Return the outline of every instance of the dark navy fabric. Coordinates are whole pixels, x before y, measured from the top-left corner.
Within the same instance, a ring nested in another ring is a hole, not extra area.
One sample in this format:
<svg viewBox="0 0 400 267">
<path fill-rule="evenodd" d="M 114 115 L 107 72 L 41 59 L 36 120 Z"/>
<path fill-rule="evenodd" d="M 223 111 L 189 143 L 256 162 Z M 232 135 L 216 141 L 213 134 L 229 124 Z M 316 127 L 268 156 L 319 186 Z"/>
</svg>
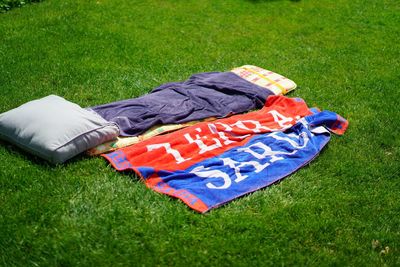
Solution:
<svg viewBox="0 0 400 267">
<path fill-rule="evenodd" d="M 162 85 L 143 96 L 136 98 L 114 102 L 89 108 L 91 109 L 107 120 L 117 123 L 120 128 L 120 135 L 125 136 L 136 136 L 144 132 L 155 125 L 182 123 L 195 120 L 199 120 L 211 117 L 224 117 L 231 114 L 235 114 L 245 112 L 257 108 L 262 108 L 266 100 L 269 95 L 275 95 L 272 91 L 253 84 L 245 80 L 231 72 L 210 72 L 192 75 L 187 81 L 169 83 Z"/>
</svg>

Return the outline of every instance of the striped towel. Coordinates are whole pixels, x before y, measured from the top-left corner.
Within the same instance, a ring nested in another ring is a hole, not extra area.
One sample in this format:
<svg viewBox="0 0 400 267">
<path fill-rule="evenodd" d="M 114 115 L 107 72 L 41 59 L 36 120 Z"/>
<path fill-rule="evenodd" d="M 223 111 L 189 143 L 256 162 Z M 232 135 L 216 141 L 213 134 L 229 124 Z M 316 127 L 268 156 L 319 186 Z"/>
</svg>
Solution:
<svg viewBox="0 0 400 267">
<path fill-rule="evenodd" d="M 272 91 L 277 95 L 284 95 L 293 90 L 297 87 L 295 82 L 279 74 L 256 66 L 250 65 L 245 65 L 240 67 L 232 69 L 231 71 L 246 80 L 261 87 L 266 88 Z"/>
</svg>

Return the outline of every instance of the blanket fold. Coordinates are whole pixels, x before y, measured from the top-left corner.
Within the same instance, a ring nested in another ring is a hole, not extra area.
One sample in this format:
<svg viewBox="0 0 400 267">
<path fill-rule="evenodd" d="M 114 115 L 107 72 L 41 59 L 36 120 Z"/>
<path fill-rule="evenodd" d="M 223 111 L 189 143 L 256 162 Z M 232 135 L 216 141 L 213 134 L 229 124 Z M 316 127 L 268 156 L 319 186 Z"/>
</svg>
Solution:
<svg viewBox="0 0 400 267">
<path fill-rule="evenodd" d="M 296 87 L 294 82 L 276 73 L 255 66 L 247 65 L 227 72 L 211 72 L 192 75 L 189 79 L 183 82 L 176 82 L 164 84 L 153 90 L 148 94 L 139 97 L 96 106 L 89 108 L 107 120 L 118 124 L 121 136 L 137 136 L 156 125 L 176 124 L 205 119 L 211 117 L 223 118 L 229 115 L 242 113 L 254 109 L 262 108 L 268 96 L 285 94 Z"/>
</svg>

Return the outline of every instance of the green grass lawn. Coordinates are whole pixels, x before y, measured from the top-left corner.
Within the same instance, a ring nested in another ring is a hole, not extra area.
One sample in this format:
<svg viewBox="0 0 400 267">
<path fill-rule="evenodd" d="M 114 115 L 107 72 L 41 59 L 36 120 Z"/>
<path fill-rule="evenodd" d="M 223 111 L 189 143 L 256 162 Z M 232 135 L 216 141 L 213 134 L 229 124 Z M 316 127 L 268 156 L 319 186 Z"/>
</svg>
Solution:
<svg viewBox="0 0 400 267">
<path fill-rule="evenodd" d="M 86 1 L 63 1 L 47 0 L 38 4 L 31 4 L 0 14 L 0 113 L 29 101 L 50 94 L 56 94 L 85 107 L 138 96 L 165 82 L 184 80 L 194 73 L 212 71 L 223 71 L 245 64 L 257 65 L 280 73 L 294 80 L 300 87 L 289 96 L 303 97 L 309 105 L 337 112 L 350 121 L 349 129 L 343 137 L 335 136 L 316 160 L 278 184 L 239 199 L 204 215 L 194 212 L 178 200 L 150 191 L 135 175 L 118 173 L 101 158 L 79 157 L 62 166 L 54 167 L 21 151 L 8 143 L 0 142 L 0 266 L 151 266 L 155 265 L 190 266 L 253 266 L 276 265 L 337 266 L 400 266 L 400 107 L 400 2 L 395 0 L 338 0 L 266 1 L 260 0 L 114 1 L 108 0 Z"/>
</svg>

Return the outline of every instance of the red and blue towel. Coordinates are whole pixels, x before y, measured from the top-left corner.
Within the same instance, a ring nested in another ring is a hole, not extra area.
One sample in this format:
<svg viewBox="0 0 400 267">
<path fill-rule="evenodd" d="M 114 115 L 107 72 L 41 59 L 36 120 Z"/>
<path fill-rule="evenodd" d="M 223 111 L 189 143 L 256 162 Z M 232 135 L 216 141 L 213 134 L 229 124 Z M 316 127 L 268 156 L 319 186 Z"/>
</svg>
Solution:
<svg viewBox="0 0 400 267">
<path fill-rule="evenodd" d="M 190 207 L 195 210 L 202 213 L 219 206 L 236 198 L 272 184 L 294 172 L 315 158 L 330 139 L 330 131 L 340 135 L 345 132 L 348 122 L 337 114 L 329 111 L 320 111 L 316 109 L 309 109 L 304 101 L 298 98 L 289 98 L 282 96 L 269 96 L 264 107 L 260 110 L 210 122 L 205 122 L 165 135 L 155 137 L 134 145 L 103 156 L 118 170 L 133 170 L 142 178 L 146 185 L 154 190 L 180 199 Z"/>
</svg>

